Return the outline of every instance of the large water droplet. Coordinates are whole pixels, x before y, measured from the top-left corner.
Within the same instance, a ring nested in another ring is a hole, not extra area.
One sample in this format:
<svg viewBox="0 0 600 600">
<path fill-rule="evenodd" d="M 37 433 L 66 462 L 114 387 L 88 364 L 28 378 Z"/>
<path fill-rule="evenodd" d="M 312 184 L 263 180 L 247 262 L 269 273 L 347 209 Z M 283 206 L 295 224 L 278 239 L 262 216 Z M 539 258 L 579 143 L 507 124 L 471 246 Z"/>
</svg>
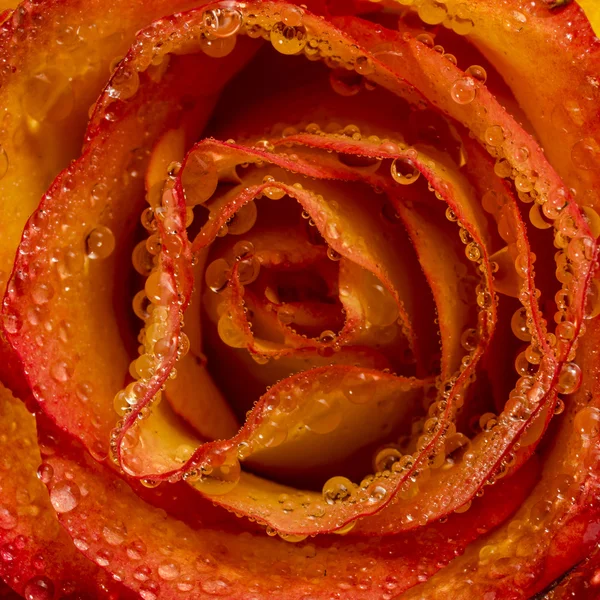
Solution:
<svg viewBox="0 0 600 600">
<path fill-rule="evenodd" d="M 57 513 L 68 513 L 75 509 L 79 504 L 81 497 L 81 493 L 79 488 L 75 482 L 67 480 L 63 480 L 54 485 L 50 491 L 50 500 Z"/>
<path fill-rule="evenodd" d="M 355 487 L 353 483 L 347 478 L 340 476 L 335 476 L 328 480 L 323 487 L 322 493 L 325 501 L 329 504 L 333 504 L 338 501 L 343 501 L 348 499 L 351 495 Z"/>
<path fill-rule="evenodd" d="M 54 584 L 48 577 L 43 576 L 39 577 L 34 577 L 27 582 L 24 589 L 24 596 L 25 600 L 52 600 L 54 596 Z"/>
</svg>

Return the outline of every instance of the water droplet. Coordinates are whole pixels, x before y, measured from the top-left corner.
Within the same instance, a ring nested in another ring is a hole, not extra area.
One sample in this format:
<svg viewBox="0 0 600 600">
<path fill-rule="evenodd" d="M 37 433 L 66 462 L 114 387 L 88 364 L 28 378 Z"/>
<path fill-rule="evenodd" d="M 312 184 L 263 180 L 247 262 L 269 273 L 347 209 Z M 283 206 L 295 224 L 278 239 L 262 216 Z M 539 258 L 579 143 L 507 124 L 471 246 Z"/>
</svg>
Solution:
<svg viewBox="0 0 600 600">
<path fill-rule="evenodd" d="M 232 34 L 231 36 L 212 39 L 206 38 L 201 41 L 200 46 L 203 52 L 208 56 L 212 58 L 221 58 L 227 56 L 233 52 L 238 37 Z"/>
<path fill-rule="evenodd" d="M 52 466 L 48 463 L 43 463 L 38 466 L 37 472 L 37 476 L 44 484 L 48 484 L 52 479 L 54 474 L 54 470 Z"/>
<path fill-rule="evenodd" d="M 218 466 L 213 466 L 211 472 L 203 475 L 200 479 L 193 481 L 192 485 L 197 489 L 205 494 L 210 496 L 227 494 L 235 488 L 239 482 L 241 474 L 240 462 L 234 457 L 227 457 L 224 463 Z"/>
<path fill-rule="evenodd" d="M 68 78 L 57 69 L 48 69 L 31 77 L 25 84 L 25 90 L 23 100 L 23 106 L 26 113 L 33 119 L 39 122 L 58 122 L 68 118 L 74 106 L 74 99 L 73 90 Z"/>
<path fill-rule="evenodd" d="M 413 164 L 410 160 L 400 159 L 396 159 L 392 162 L 391 169 L 391 175 L 396 182 L 405 185 L 412 184 L 419 178 L 420 172 Z"/>
<path fill-rule="evenodd" d="M 501 178 L 509 178 L 512 173 L 512 166 L 509 161 L 504 159 L 501 159 L 495 162 L 494 171 L 497 176 Z"/>
<path fill-rule="evenodd" d="M 72 367 L 67 361 L 61 360 L 51 365 L 50 374 L 54 380 L 60 383 L 65 383 L 72 377 L 73 371 Z"/>
<path fill-rule="evenodd" d="M 104 526 L 102 533 L 104 539 L 109 545 L 114 546 L 118 546 L 122 544 L 125 540 L 127 536 L 127 529 L 124 523 L 116 522 Z"/>
<path fill-rule="evenodd" d="M 107 227 L 103 226 L 99 226 L 91 231 L 86 240 L 86 250 L 90 259 L 104 259 L 111 255 L 115 247 L 115 238 L 113 232 Z"/>
<path fill-rule="evenodd" d="M 309 403 L 305 420 L 306 428 L 315 433 L 323 435 L 330 433 L 339 427 L 341 423 L 343 415 L 341 406 L 338 398 L 325 396 Z"/>
<path fill-rule="evenodd" d="M 473 328 L 470 328 L 465 330 L 461 336 L 461 344 L 465 350 L 470 351 L 475 349 L 479 343 L 479 334 L 477 330 Z"/>
<path fill-rule="evenodd" d="M 572 147 L 571 156 L 573 163 L 576 167 L 582 170 L 591 170 L 598 169 L 600 158 L 600 144 L 593 138 L 588 137 L 580 140 Z"/>
<path fill-rule="evenodd" d="M 337 251 L 330 247 L 328 247 L 327 250 L 327 255 L 330 260 L 335 261 L 339 261 L 342 257 Z"/>
<path fill-rule="evenodd" d="M 228 233 L 235 235 L 240 235 L 248 232 L 255 224 L 257 217 L 257 207 L 255 201 L 249 201 L 240 208 L 227 223 L 228 229 Z"/>
<path fill-rule="evenodd" d="M 338 94 L 345 97 L 349 97 L 354 96 L 359 93 L 362 87 L 362 77 L 360 74 L 344 69 L 335 69 L 330 72 L 330 84 L 333 90 Z"/>
<path fill-rule="evenodd" d="M 482 84 L 486 82 L 487 78 L 487 73 L 485 69 L 481 66 L 477 65 L 473 65 L 467 68 L 466 73 L 468 75 L 474 79 L 482 83 Z"/>
<path fill-rule="evenodd" d="M 18 519 L 16 513 L 11 509 L 4 507 L 0 507 L 0 529 L 9 530 L 14 529 L 18 523 Z"/>
<path fill-rule="evenodd" d="M 52 297 L 54 293 L 54 291 L 51 285 L 39 282 L 41 283 L 35 284 L 31 292 L 31 298 L 34 303 L 39 305 L 47 303 Z"/>
<path fill-rule="evenodd" d="M 443 2 L 435 0 L 426 0 L 418 7 L 418 17 L 425 23 L 431 25 L 439 25 L 447 18 L 447 9 Z"/>
<path fill-rule="evenodd" d="M 24 596 L 25 600 L 52 600 L 54 597 L 54 584 L 48 577 L 43 576 L 39 577 L 34 577 L 27 582 L 24 589 Z"/>
<path fill-rule="evenodd" d="M 402 457 L 402 455 L 400 451 L 393 447 L 388 447 L 381 450 L 375 455 L 374 462 L 374 471 L 381 472 L 388 470 L 392 470 L 393 465 L 397 463 Z"/>
<path fill-rule="evenodd" d="M 560 371 L 557 384 L 557 392 L 566 395 L 575 393 L 580 387 L 582 379 L 582 373 L 580 368 L 576 363 L 570 362 L 572 363 L 565 363 Z"/>
<path fill-rule="evenodd" d="M 200 585 L 203 591 L 208 594 L 214 596 L 231 596 L 231 587 L 228 581 L 221 579 L 205 579 L 201 581 Z"/>
<path fill-rule="evenodd" d="M 9 164 L 9 160 L 6 151 L 2 145 L 0 145 L 0 180 L 5 176 L 8 170 Z"/>
<path fill-rule="evenodd" d="M 470 242 L 465 248 L 465 253 L 467 258 L 471 261 L 478 261 L 481 257 L 481 251 L 479 245 L 475 242 Z"/>
<path fill-rule="evenodd" d="M 452 99 L 458 104 L 463 105 L 471 103 L 475 99 L 477 90 L 474 79 L 469 77 L 459 79 L 453 83 L 450 91 Z"/>
<path fill-rule="evenodd" d="M 173 562 L 167 561 L 159 564 L 157 571 L 160 578 L 166 581 L 172 581 L 178 578 L 180 574 L 180 570 L 178 565 Z"/>
<path fill-rule="evenodd" d="M 593 407 L 585 407 L 576 414 L 574 418 L 573 425 L 575 432 L 579 434 L 585 441 L 598 437 L 600 430 L 600 409 Z"/>
<path fill-rule="evenodd" d="M 205 272 L 205 281 L 207 285 L 213 292 L 218 293 L 222 292 L 227 286 L 231 271 L 229 263 L 224 258 L 219 258 L 212 262 L 207 268 Z"/>
<path fill-rule="evenodd" d="M 289 26 L 282 22 L 278 22 L 272 29 L 270 35 L 271 42 L 274 48 L 283 54 L 290 55 L 296 54 L 303 50 L 307 41 L 306 30 L 301 26 Z"/>
<path fill-rule="evenodd" d="M 208 31 L 209 37 L 223 38 L 235 35 L 239 30 L 242 24 L 242 13 L 236 8 L 223 7 L 206 10 L 203 14 L 203 22 Z"/>
<path fill-rule="evenodd" d="M 502 127 L 497 125 L 495 125 L 487 128 L 484 135 L 485 140 L 489 145 L 494 147 L 501 146 L 505 140 L 504 131 Z"/>
<path fill-rule="evenodd" d="M 167 272 L 156 270 L 147 278 L 144 289 L 147 297 L 151 303 L 167 305 L 174 299 L 176 294 L 171 277 Z"/>
<path fill-rule="evenodd" d="M 123 100 L 127 100 L 133 97 L 138 91 L 140 84 L 139 76 L 136 70 L 122 68 L 117 70 L 110 82 L 110 85 L 107 91 L 108 95 L 113 98 Z"/>
<path fill-rule="evenodd" d="M 329 504 L 333 504 L 338 501 L 343 501 L 349 499 L 355 487 L 353 483 L 347 478 L 340 476 L 335 476 L 328 480 L 323 487 L 322 493 L 325 501 Z"/>
<path fill-rule="evenodd" d="M 50 491 L 50 500 L 57 513 L 68 513 L 75 509 L 79 504 L 81 497 L 81 493 L 79 488 L 75 482 L 67 480 L 63 480 L 54 485 Z"/>
</svg>

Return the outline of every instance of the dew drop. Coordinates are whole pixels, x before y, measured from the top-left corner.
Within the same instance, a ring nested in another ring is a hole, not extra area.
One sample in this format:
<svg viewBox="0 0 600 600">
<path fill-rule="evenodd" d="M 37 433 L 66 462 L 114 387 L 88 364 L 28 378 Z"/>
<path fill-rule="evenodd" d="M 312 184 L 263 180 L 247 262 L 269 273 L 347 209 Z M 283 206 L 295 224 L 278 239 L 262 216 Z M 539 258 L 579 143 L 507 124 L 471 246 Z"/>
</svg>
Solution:
<svg viewBox="0 0 600 600">
<path fill-rule="evenodd" d="M 343 415 L 341 406 L 339 400 L 335 397 L 323 397 L 311 402 L 308 407 L 307 414 L 305 418 L 306 428 L 314 433 L 323 435 L 330 433 L 339 427 L 341 423 Z"/>
<path fill-rule="evenodd" d="M 0 180 L 5 176 L 8 170 L 9 165 L 9 161 L 8 156 L 6 151 L 2 145 L 0 145 Z"/>
<path fill-rule="evenodd" d="M 120 69 L 115 74 L 111 80 L 110 85 L 107 92 L 110 97 L 121 100 L 127 100 L 133 97 L 138 91 L 140 84 L 139 75 L 135 69 Z"/>
<path fill-rule="evenodd" d="M 144 287 L 147 298 L 153 303 L 167 305 L 173 300 L 176 294 L 174 289 L 172 280 L 169 274 L 163 271 L 155 270 L 147 279 Z"/>
<path fill-rule="evenodd" d="M 487 73 L 485 69 L 481 66 L 477 65 L 473 65 L 467 68 L 466 73 L 468 75 L 474 79 L 482 83 L 482 84 L 486 82 L 487 78 Z"/>
<path fill-rule="evenodd" d="M 436 0 L 426 0 L 418 7 L 418 17 L 425 23 L 431 25 L 439 25 L 447 18 L 447 9 L 443 2 Z"/>
<path fill-rule="evenodd" d="M 86 240 L 86 247 L 87 255 L 92 259 L 104 259 L 111 255 L 115 247 L 115 238 L 113 232 L 108 227 L 102 226 L 98 226 L 90 232 Z"/>
<path fill-rule="evenodd" d="M 24 590 L 24 596 L 25 600 L 52 600 L 54 597 L 54 584 L 48 577 L 42 576 L 31 578 L 26 584 Z"/>
<path fill-rule="evenodd" d="M 57 69 L 48 69 L 31 77 L 25 84 L 25 91 L 23 99 L 23 107 L 28 116 L 39 122 L 58 122 L 64 120 L 71 114 L 74 104 L 73 90 L 68 78 Z"/>
<path fill-rule="evenodd" d="M 391 175 L 396 182 L 403 185 L 408 185 L 413 183 L 420 177 L 420 171 L 413 165 L 411 161 L 403 159 L 396 159 L 392 162 L 391 169 Z"/>
<path fill-rule="evenodd" d="M 194 206 L 205 203 L 214 193 L 217 187 L 219 179 L 217 169 L 213 160 L 209 155 L 193 152 L 188 158 L 180 175 L 187 206 Z"/>
<path fill-rule="evenodd" d="M 214 37 L 219 38 L 228 37 L 236 34 L 239 30 L 242 24 L 242 13 L 234 8 L 225 7 L 210 9 L 203 13 L 203 22 L 208 31 L 209 37 Z"/>
<path fill-rule="evenodd" d="M 477 330 L 473 328 L 470 328 L 465 330 L 461 336 L 461 344 L 465 350 L 470 351 L 474 350 L 477 346 L 479 342 L 479 334 Z"/>
<path fill-rule="evenodd" d="M 228 228 L 228 233 L 235 235 L 240 235 L 248 232 L 253 227 L 256 222 L 257 216 L 257 207 L 255 201 L 249 201 L 240 208 L 238 210 L 233 216 L 227 224 Z"/>
<path fill-rule="evenodd" d="M 502 127 L 498 125 L 494 125 L 487 128 L 484 135 L 485 140 L 487 144 L 494 147 L 501 146 L 505 140 L 504 131 Z"/>
<path fill-rule="evenodd" d="M 463 105 L 471 103 L 475 99 L 476 93 L 476 86 L 474 80 L 470 78 L 461 78 L 454 82 L 450 91 L 452 99 L 458 104 Z"/>
<path fill-rule="evenodd" d="M 580 387 L 582 379 L 582 373 L 580 368 L 576 363 L 570 362 L 572 363 L 565 363 L 560 371 L 557 384 L 557 392 L 566 395 L 575 393 Z"/>
<path fill-rule="evenodd" d="M 59 482 L 50 489 L 50 500 L 56 512 L 61 514 L 70 512 L 78 506 L 81 498 L 81 493 L 79 488 L 75 482 L 67 480 L 64 480 Z"/>
<path fill-rule="evenodd" d="M 571 158 L 574 165 L 581 170 L 592 170 L 597 169 L 600 165 L 600 144 L 593 138 L 588 137 L 580 140 L 572 147 L 571 154 Z"/>
<path fill-rule="evenodd" d="M 301 26 L 289 26 L 282 22 L 278 22 L 272 29 L 270 33 L 270 39 L 273 46 L 276 50 L 283 54 L 288 55 L 296 54 L 303 50 L 307 42 L 306 30 Z"/>
<path fill-rule="evenodd" d="M 354 72 L 348 71 L 345 69 L 336 69 L 330 72 L 330 84 L 333 90 L 338 94 L 345 97 L 349 97 L 354 96 L 359 93 L 362 87 L 362 76 Z"/>
<path fill-rule="evenodd" d="M 71 377 L 73 373 L 73 369 L 69 363 L 63 360 L 55 362 L 50 369 L 50 374 L 54 380 L 60 383 L 64 383 L 68 381 Z"/>
<path fill-rule="evenodd" d="M 208 56 L 212 58 L 221 58 L 227 56 L 233 52 L 236 44 L 237 38 L 234 34 L 230 36 L 212 39 L 208 38 L 202 40 L 200 46 L 203 52 Z"/>
<path fill-rule="evenodd" d="M 392 470 L 393 465 L 397 463 L 401 459 L 402 455 L 397 448 L 390 447 L 379 450 L 374 458 L 374 468 L 376 472 L 382 472 L 388 470 Z"/>
<path fill-rule="evenodd" d="M 52 479 L 54 474 L 54 470 L 52 466 L 48 463 L 43 463 L 38 466 L 37 472 L 37 476 L 44 484 L 48 484 Z"/>
<path fill-rule="evenodd" d="M 173 562 L 167 561 L 159 564 L 157 571 L 160 578 L 166 581 L 172 581 L 178 578 L 180 574 L 180 570 L 178 565 Z"/>
<path fill-rule="evenodd" d="M 241 474 L 240 462 L 234 457 L 227 457 L 226 461 L 220 466 L 213 467 L 211 471 L 192 483 L 195 488 L 209 496 L 213 496 L 226 494 L 233 490 L 238 485 Z"/>
<path fill-rule="evenodd" d="M 207 268 L 205 272 L 205 281 L 207 285 L 213 292 L 218 293 L 222 292 L 226 288 L 229 281 L 231 270 L 229 263 L 224 258 L 219 258 L 212 262 Z"/>
<path fill-rule="evenodd" d="M 13 529 L 17 526 L 18 520 L 16 513 L 11 509 L 4 507 L 0 507 L 0 529 L 7 530 Z"/>
<path fill-rule="evenodd" d="M 335 502 L 342 501 L 349 499 L 355 486 L 349 479 L 341 476 L 335 476 L 328 480 L 323 487 L 322 493 L 325 501 L 329 504 L 334 504 Z"/>
<path fill-rule="evenodd" d="M 600 430 L 600 410 L 597 408 L 588 406 L 579 411 L 574 417 L 573 426 L 574 430 L 585 440 L 589 440 L 598 437 Z"/>
</svg>

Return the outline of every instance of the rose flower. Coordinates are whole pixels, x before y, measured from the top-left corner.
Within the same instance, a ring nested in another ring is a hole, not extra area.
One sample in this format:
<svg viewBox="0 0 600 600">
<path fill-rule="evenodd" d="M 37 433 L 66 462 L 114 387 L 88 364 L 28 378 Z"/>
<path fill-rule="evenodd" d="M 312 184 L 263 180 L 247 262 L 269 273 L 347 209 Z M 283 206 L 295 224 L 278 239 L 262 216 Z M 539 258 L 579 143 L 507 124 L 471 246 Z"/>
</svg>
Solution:
<svg viewBox="0 0 600 600">
<path fill-rule="evenodd" d="M 592 28 L 596 4 L 561 0 L 304 0 L 305 4 L 275 0 L 28 0 L 0 11 L 0 140 L 2 337 L 0 341 L 0 573 L 4 597 L 92 599 L 321 600 L 600 598 L 600 282 L 597 241 L 600 234 L 600 42 Z"/>
</svg>

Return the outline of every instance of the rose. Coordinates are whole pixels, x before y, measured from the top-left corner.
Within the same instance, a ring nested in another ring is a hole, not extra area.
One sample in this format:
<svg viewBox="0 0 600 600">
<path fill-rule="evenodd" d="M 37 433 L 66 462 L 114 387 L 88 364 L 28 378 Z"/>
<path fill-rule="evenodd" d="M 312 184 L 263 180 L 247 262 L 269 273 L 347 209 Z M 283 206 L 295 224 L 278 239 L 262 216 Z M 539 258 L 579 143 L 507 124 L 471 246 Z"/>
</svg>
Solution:
<svg viewBox="0 0 600 600">
<path fill-rule="evenodd" d="M 78 594 L 156 597 L 358 597 L 529 597 L 577 564 L 557 589 L 566 594 L 594 576 L 596 556 L 582 562 L 597 540 L 595 482 L 598 411 L 595 405 L 596 252 L 597 68 L 597 41 L 575 3 L 405 2 L 313 3 L 310 11 L 281 3 L 152 4 L 143 15 L 135 2 L 114 5 L 27 4 L 6 15 L 3 31 L 3 255 L 6 280 L 23 226 L 52 178 L 73 156 L 110 61 L 126 52 L 90 113 L 82 156 L 59 175 L 25 227 L 4 302 L 5 357 L 2 378 L 35 412 L 39 444 L 26 409 L 4 391 L 2 428 L 6 451 L 0 518 L 3 579 L 28 599 Z M 144 328 L 136 341 L 127 304 L 132 301 Z M 236 420 L 262 395 L 238 434 Z M 433 322 L 435 309 L 442 341 L 440 358 Z M 369 22 L 343 15 L 373 13 Z"/>
</svg>

